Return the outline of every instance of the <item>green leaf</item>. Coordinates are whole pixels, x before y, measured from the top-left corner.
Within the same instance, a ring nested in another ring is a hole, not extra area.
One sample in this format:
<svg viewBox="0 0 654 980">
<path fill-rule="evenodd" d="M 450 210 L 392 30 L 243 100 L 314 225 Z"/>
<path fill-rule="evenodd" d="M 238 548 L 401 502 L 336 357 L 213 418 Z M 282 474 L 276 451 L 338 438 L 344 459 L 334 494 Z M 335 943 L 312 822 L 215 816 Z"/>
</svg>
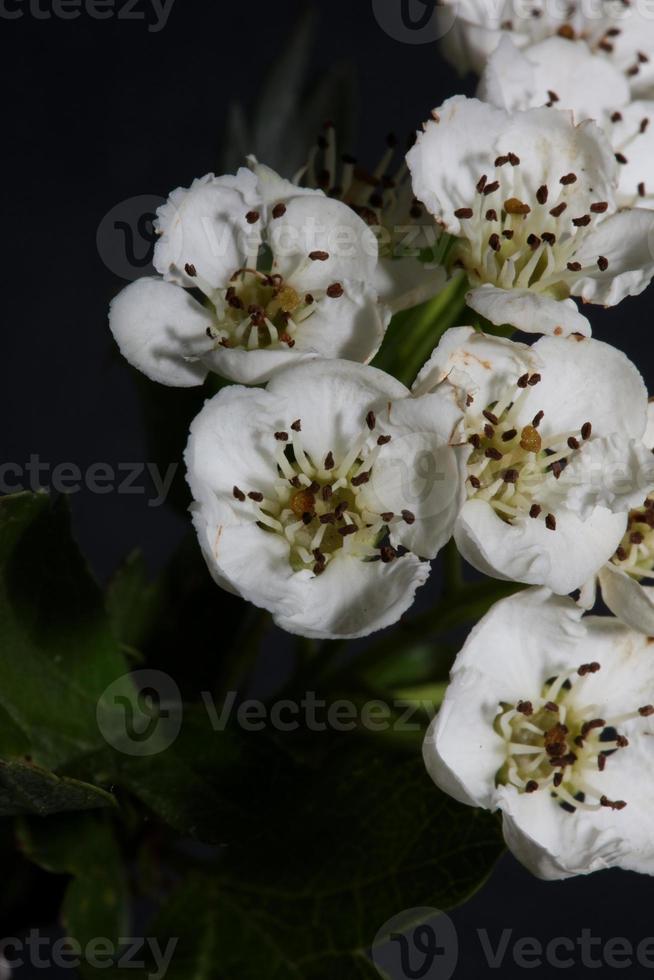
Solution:
<svg viewBox="0 0 654 980">
<path fill-rule="evenodd" d="M 286 755 L 282 777 L 272 808 L 263 807 L 255 784 L 248 782 L 253 794 L 240 797 L 244 812 L 255 807 L 259 832 L 226 851 L 213 874 L 199 873 L 184 884 L 161 918 L 155 931 L 162 941 L 169 936 L 180 937 L 168 980 L 208 980 L 237 976 L 242 980 L 288 980 L 331 980 L 335 977 L 376 977 L 366 954 L 381 926 L 403 909 L 425 906 L 447 909 L 464 900 L 484 881 L 503 848 L 499 827 L 493 817 L 455 803 L 436 789 L 427 776 L 420 758 L 379 751 L 371 740 L 318 736 L 330 740 L 330 751 L 309 744 L 303 754 L 311 762 L 298 762 L 298 753 L 279 741 L 274 756 Z"/>
<path fill-rule="evenodd" d="M 97 706 L 109 684 L 124 676 L 126 667 L 105 612 L 103 598 L 71 537 L 68 510 L 64 501 L 54 501 L 47 495 L 26 493 L 0 498 L 0 726 L 0 758 L 11 759 L 28 752 L 37 764 L 54 770 L 105 744 L 96 720 Z M 133 694 L 129 678 L 124 679 L 125 696 Z"/>
<path fill-rule="evenodd" d="M 20 823 L 18 833 L 23 852 L 38 866 L 51 873 L 69 875 L 73 878 L 66 891 L 61 911 L 61 919 L 68 936 L 75 939 L 83 946 L 96 937 L 106 937 L 116 944 L 119 938 L 126 935 L 128 926 L 126 878 L 121 854 L 110 822 L 95 815 L 76 814 L 64 817 L 55 817 L 45 821 L 25 820 Z"/>
<path fill-rule="evenodd" d="M 156 623 L 163 604 L 163 597 L 159 588 L 149 580 L 143 555 L 138 551 L 134 551 L 127 559 L 110 581 L 106 595 L 106 605 L 115 635 L 122 645 L 130 651 L 140 651 Z"/>
<path fill-rule="evenodd" d="M 49 771 L 27 763 L 0 761 L 0 816 L 9 816 L 23 814 L 35 814 L 42 816 L 77 810 L 87 810 L 116 805 L 114 797 L 98 787 L 74 779 L 57 777 Z"/>
</svg>

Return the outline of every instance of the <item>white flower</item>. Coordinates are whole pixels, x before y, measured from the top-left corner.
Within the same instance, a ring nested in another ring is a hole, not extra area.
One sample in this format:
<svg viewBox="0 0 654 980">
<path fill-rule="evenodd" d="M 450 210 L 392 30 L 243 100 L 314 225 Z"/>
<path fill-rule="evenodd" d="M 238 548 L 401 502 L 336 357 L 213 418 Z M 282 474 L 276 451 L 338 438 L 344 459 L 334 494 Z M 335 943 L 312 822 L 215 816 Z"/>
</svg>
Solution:
<svg viewBox="0 0 654 980">
<path fill-rule="evenodd" d="M 545 585 L 561 595 L 582 587 L 614 553 L 626 531 L 628 510 L 637 505 L 654 486 L 654 459 L 643 442 L 647 413 L 647 393 L 638 370 L 621 351 L 594 339 L 543 337 L 531 347 L 474 332 L 470 327 L 449 330 L 414 383 L 415 394 L 434 392 L 446 402 L 454 399 L 465 413 L 461 439 L 470 445 L 467 486 L 468 497 L 457 522 L 454 539 L 465 558 L 485 574 L 534 585 Z"/>
<path fill-rule="evenodd" d="M 151 378 L 168 385 L 187 386 L 201 384 L 209 371 L 246 384 L 260 384 L 284 365 L 318 355 L 368 362 L 377 351 L 390 316 L 369 284 L 375 280 L 378 257 L 378 244 L 366 224 L 341 202 L 329 199 L 320 191 L 300 188 L 253 162 L 254 172 L 242 168 L 236 176 L 207 176 L 194 182 L 190 189 L 177 189 L 158 213 L 159 238 L 153 263 L 164 278 L 144 278 L 128 286 L 111 304 L 110 326 L 125 358 Z"/>
<path fill-rule="evenodd" d="M 651 717 L 654 713 L 654 661 L 645 638 L 612 619 L 596 617 L 580 619 L 582 611 L 569 599 L 554 597 L 544 589 L 532 589 L 496 604 L 475 628 L 456 660 L 444 703 L 424 742 L 424 758 L 431 776 L 442 789 L 464 803 L 502 812 L 505 841 L 518 859 L 539 878 L 558 879 L 615 866 L 644 873 L 654 874 L 654 840 L 650 829 L 654 799 L 654 733 Z"/>
<path fill-rule="evenodd" d="M 489 59 L 481 79 L 478 92 L 480 98 L 500 108 L 513 111 L 549 105 L 561 110 L 571 110 L 577 122 L 593 118 L 600 124 L 611 144 L 618 163 L 617 203 L 622 207 L 654 207 L 654 182 L 651 178 L 651 168 L 654 157 L 654 101 L 631 101 L 628 85 L 622 74 L 609 62 L 595 56 L 584 42 L 573 42 L 554 37 L 519 51 L 511 40 L 504 38 Z"/>
<path fill-rule="evenodd" d="M 651 56 L 654 46 L 654 12 L 649 5 L 627 0 L 572 0 L 568 4 L 557 0 L 444 0 L 441 16 L 444 52 L 461 72 L 471 69 L 479 73 L 504 36 L 509 36 L 520 48 L 556 35 L 569 40 L 584 40 L 597 56 L 610 62 L 626 79 L 634 96 L 654 95 L 654 60 Z"/>
<path fill-rule="evenodd" d="M 579 601 L 584 608 L 590 609 L 595 605 L 598 582 L 601 587 L 602 597 L 609 609 L 626 625 L 648 636 L 654 636 L 654 588 L 652 584 L 654 580 L 654 496 L 650 495 L 641 504 L 630 512 L 626 532 L 615 553 L 600 572 L 596 579 L 592 579 L 582 590 Z M 642 441 L 650 451 L 654 446 L 654 404 L 650 401 L 648 408 L 648 426 Z"/>
<path fill-rule="evenodd" d="M 437 295 L 445 285 L 447 274 L 437 260 L 442 233 L 414 195 L 406 159 L 394 166 L 397 149 L 396 139 L 392 134 L 388 137 L 386 150 L 372 171 L 363 167 L 349 154 L 338 155 L 335 126 L 328 122 L 316 145 L 312 148 L 307 164 L 296 176 L 296 181 L 322 190 L 347 204 L 370 226 L 379 242 L 380 256 L 375 282 L 380 298 L 395 312 L 415 306 Z"/>
<path fill-rule="evenodd" d="M 654 255 L 650 246 L 654 217 L 648 210 L 616 211 L 617 160 L 604 134 L 593 121 L 575 125 L 571 114 L 546 107 L 513 114 L 476 100 L 457 96 L 435 111 L 407 157 L 417 197 L 457 241 L 451 255 L 454 264 L 464 268 L 473 288 L 467 297 L 468 305 L 497 325 L 508 324 L 529 332 L 562 334 L 590 332 L 590 326 L 569 297 L 610 306 L 645 289 L 654 274 Z"/>
<path fill-rule="evenodd" d="M 429 562 L 449 539 L 464 496 L 465 451 L 450 448 L 451 436 L 462 415 L 453 404 L 443 406 L 412 398 L 402 384 L 379 370 L 345 361 L 315 360 L 277 372 L 265 391 L 232 385 L 215 395 L 193 422 L 186 457 L 195 525 L 207 563 L 219 585 L 272 612 L 278 625 L 290 632 L 321 638 L 362 636 L 395 622 L 411 604 L 416 590 L 428 578 Z"/>
</svg>

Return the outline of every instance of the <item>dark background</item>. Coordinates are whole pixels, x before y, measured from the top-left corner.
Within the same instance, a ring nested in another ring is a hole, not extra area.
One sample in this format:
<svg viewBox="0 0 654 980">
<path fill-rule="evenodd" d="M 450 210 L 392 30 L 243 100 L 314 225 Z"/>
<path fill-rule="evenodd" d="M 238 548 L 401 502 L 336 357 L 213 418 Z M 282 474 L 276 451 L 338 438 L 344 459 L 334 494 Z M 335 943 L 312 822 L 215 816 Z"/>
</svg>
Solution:
<svg viewBox="0 0 654 980">
<path fill-rule="evenodd" d="M 138 380 L 116 354 L 107 326 L 107 303 L 125 283 L 105 262 L 116 242 L 95 242 L 103 218 L 113 207 L 140 195 L 163 197 L 172 189 L 221 166 L 228 105 L 235 99 L 256 110 L 261 82 L 297 22 L 300 7 L 289 0 L 274 5 L 177 0 L 165 29 L 151 33 L 145 20 L 93 19 L 84 13 L 76 20 L 42 19 L 38 9 L 9 0 L 0 11 L 0 71 L 3 76 L 2 192 L 3 290 L 0 458 L 25 466 L 32 453 L 51 466 L 68 461 L 84 469 L 95 461 L 113 464 L 153 459 L 144 428 Z M 317 84 L 336 63 L 351 61 L 359 84 L 359 126 L 351 150 L 374 163 L 389 129 L 405 137 L 437 103 L 458 91 L 473 92 L 473 80 L 460 81 L 431 44 L 409 44 L 396 40 L 378 25 L 371 0 L 315 2 L 318 35 L 309 64 L 309 82 Z M 508 856 L 479 894 L 453 917 L 459 929 L 462 956 L 455 977 L 496 975 L 486 965 L 475 930 L 487 929 L 495 946 L 503 928 L 513 929 L 513 939 L 526 936 L 578 938 L 585 927 L 604 940 L 627 936 L 636 943 L 654 933 L 654 881 L 618 871 L 549 886 L 534 880 Z M 76 494 L 72 498 L 76 535 L 96 574 L 104 580 L 134 546 L 142 548 L 153 572 L 169 557 L 187 529 L 186 517 L 171 507 L 149 507 L 150 487 L 141 479 L 142 494 Z M 595 335 L 616 343 L 635 359 L 651 386 L 654 372 L 650 341 L 651 301 L 648 294 L 610 311 L 591 311 Z M 48 906 L 35 897 L 20 926 L 46 926 Z M 500 973 L 504 977 L 524 976 L 508 955 Z M 559 976 L 559 970 L 547 966 L 530 971 L 537 976 Z M 1 11 L 22 10 L 23 17 L 8 20 Z M 632 966 L 630 976 L 648 976 L 652 971 Z M 190 401 L 180 401 L 181 425 Z M 584 969 L 578 956 L 573 976 Z M 216 589 L 216 611 L 223 600 Z M 150 7 L 140 0 L 136 12 Z"/>
</svg>

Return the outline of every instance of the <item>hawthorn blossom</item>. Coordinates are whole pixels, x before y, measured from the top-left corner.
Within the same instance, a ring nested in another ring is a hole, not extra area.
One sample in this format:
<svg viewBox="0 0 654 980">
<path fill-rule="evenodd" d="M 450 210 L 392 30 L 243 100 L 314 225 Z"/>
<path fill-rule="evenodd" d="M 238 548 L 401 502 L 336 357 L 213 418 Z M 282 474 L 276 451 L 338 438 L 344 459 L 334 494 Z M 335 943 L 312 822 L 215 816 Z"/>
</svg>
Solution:
<svg viewBox="0 0 654 980">
<path fill-rule="evenodd" d="M 475 627 L 456 660 L 444 702 L 424 741 L 424 758 L 429 773 L 440 788 L 465 804 L 502 812 L 504 838 L 511 851 L 533 874 L 545 879 L 559 879 L 612 867 L 652 874 L 654 870 L 654 843 L 651 832 L 651 814 L 654 801 L 654 662 L 646 638 L 607 616 L 581 619 L 582 611 L 571 599 L 555 597 L 545 589 L 532 589 L 497 603 Z"/>
<path fill-rule="evenodd" d="M 654 101 L 632 101 L 626 79 L 611 63 L 594 55 L 584 42 L 572 42 L 559 37 L 553 37 L 520 51 L 510 39 L 504 38 L 489 59 L 481 79 L 478 94 L 481 99 L 509 112 L 547 105 L 563 110 L 571 110 L 577 123 L 594 118 L 602 128 L 612 146 L 618 165 L 617 203 L 622 207 L 654 207 L 654 183 L 651 178 L 651 163 L 654 157 Z"/>
<path fill-rule="evenodd" d="M 643 440 L 647 422 L 647 393 L 639 372 L 622 352 L 605 343 L 587 338 L 542 337 L 532 347 L 461 328 L 449 329 L 416 380 L 414 394 L 435 393 L 445 404 L 455 402 L 465 414 L 458 439 L 471 447 L 467 463 L 467 498 L 455 526 L 455 541 L 464 558 L 485 574 L 527 584 L 548 586 L 554 593 L 565 594 L 583 586 L 615 553 L 627 529 L 628 514 L 654 487 L 654 460 Z"/>
<path fill-rule="evenodd" d="M 466 450 L 448 445 L 461 414 L 454 404 L 433 406 L 431 400 L 413 399 L 402 384 L 378 369 L 339 360 L 315 360 L 278 371 L 265 390 L 230 385 L 210 400 L 192 424 L 186 457 L 194 523 L 210 571 L 219 585 L 272 612 L 277 625 L 290 632 L 317 638 L 362 636 L 395 622 L 411 605 L 417 588 L 427 580 L 430 560 L 449 539 L 462 502 Z"/>
<path fill-rule="evenodd" d="M 598 574 L 581 591 L 579 602 L 585 609 L 591 609 L 596 603 L 598 583 L 604 602 L 614 615 L 629 627 L 650 636 L 654 636 L 654 495 L 648 495 L 642 503 L 630 512 L 626 531 L 615 553 Z M 648 449 L 654 449 L 654 404 L 651 400 L 648 407 L 648 424 L 643 440 Z"/>
<path fill-rule="evenodd" d="M 346 203 L 370 226 L 379 242 L 380 260 L 377 269 L 376 285 L 380 297 L 395 312 L 415 306 L 437 295 L 446 283 L 447 275 L 439 261 L 445 241 L 441 231 L 414 195 L 405 158 L 396 165 L 397 141 L 393 134 L 388 135 L 386 149 L 373 169 L 364 168 L 351 154 L 338 155 L 335 126 L 329 121 L 309 155 L 307 163 L 296 176 L 296 182 L 319 188 L 330 196 Z"/>
<path fill-rule="evenodd" d="M 635 0 L 570 0 L 569 4 L 555 0 L 443 0 L 441 16 L 443 48 L 448 59 L 462 72 L 469 70 L 481 73 L 487 60 L 503 38 L 508 36 L 521 48 L 556 35 L 567 40 L 583 40 L 596 56 L 607 61 L 619 71 L 627 81 L 634 97 L 654 95 L 654 61 L 650 54 L 654 48 L 654 12 L 649 4 Z"/>
<path fill-rule="evenodd" d="M 416 195 L 457 242 L 450 253 L 451 266 L 463 268 L 472 287 L 467 299 L 468 305 L 496 325 L 509 324 L 528 332 L 589 335 L 590 326 L 569 297 L 578 296 L 585 302 L 612 306 L 644 290 L 654 274 L 654 255 L 650 246 L 654 214 L 640 209 L 618 212 L 616 200 L 618 162 L 605 136 L 595 123 L 587 121 L 575 126 L 571 114 L 548 107 L 513 113 L 457 95 L 434 112 L 407 158 Z"/>
<path fill-rule="evenodd" d="M 177 189 L 158 213 L 157 229 L 160 235 L 153 261 L 162 278 L 144 278 L 128 286 L 112 303 L 109 323 L 124 357 L 152 379 L 168 385 L 185 386 L 201 385 L 210 371 L 247 384 L 264 383 L 279 367 L 318 355 L 368 362 L 377 351 L 390 316 L 372 287 L 378 262 L 378 244 L 365 223 L 349 208 L 319 191 L 299 187 L 252 161 L 253 171 L 243 168 L 234 176 L 204 176 L 187 189 Z"/>
</svg>

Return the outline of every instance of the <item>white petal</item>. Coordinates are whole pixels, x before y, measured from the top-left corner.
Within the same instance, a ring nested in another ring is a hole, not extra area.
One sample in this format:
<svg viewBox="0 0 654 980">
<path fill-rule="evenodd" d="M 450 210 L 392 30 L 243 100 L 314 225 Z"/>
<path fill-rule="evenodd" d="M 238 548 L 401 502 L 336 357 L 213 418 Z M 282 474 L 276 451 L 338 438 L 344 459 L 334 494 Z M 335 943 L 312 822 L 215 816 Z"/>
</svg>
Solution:
<svg viewBox="0 0 654 980">
<path fill-rule="evenodd" d="M 349 279 L 371 284 L 375 279 L 379 248 L 374 232 L 349 206 L 338 200 L 326 197 L 322 192 L 315 191 L 309 195 L 296 193 L 281 200 L 286 209 L 283 215 L 268 222 L 266 237 L 274 256 L 273 272 L 278 272 L 294 286 L 300 294 L 314 290 L 325 289 L 331 284 Z M 328 258 L 321 260 L 308 258 L 313 253 L 326 253 Z"/>
<path fill-rule="evenodd" d="M 627 296 L 639 295 L 649 284 L 654 274 L 654 212 L 645 209 L 636 208 L 611 215 L 596 225 L 585 238 L 581 247 L 575 255 L 575 260 L 596 271 L 586 273 L 571 286 L 572 295 L 580 296 L 585 302 L 599 303 L 608 306 L 614 306 Z M 597 266 L 598 257 L 607 258 L 608 267 L 604 273 Z"/>
<path fill-rule="evenodd" d="M 153 380 L 166 385 L 184 387 L 201 385 L 206 377 L 208 369 L 198 360 L 201 354 L 210 345 L 205 332 L 211 320 L 202 306 L 180 287 L 156 278 L 142 278 L 126 287 L 112 302 L 109 317 L 110 327 L 123 356 L 133 365 Z"/>
<path fill-rule="evenodd" d="M 418 258 L 404 256 L 393 258 L 382 258 L 379 263 L 375 283 L 376 291 L 380 300 L 388 304 L 393 313 L 412 308 L 432 298 L 442 291 L 447 281 L 447 273 L 441 265 L 434 268 L 427 265 Z"/>
<path fill-rule="evenodd" d="M 648 636 L 654 636 L 654 601 L 651 588 L 645 587 L 610 562 L 599 572 L 599 578 L 603 600 L 614 615 L 628 626 Z"/>
<path fill-rule="evenodd" d="M 619 166 L 619 203 L 625 207 L 637 207 L 654 208 L 654 184 L 651 171 L 651 162 L 654 157 L 654 101 L 638 101 L 621 108 L 619 118 L 606 124 L 614 150 L 622 153 L 627 162 Z M 645 195 L 641 196 L 641 185 L 644 185 Z"/>
<path fill-rule="evenodd" d="M 547 295 L 528 289 L 501 289 L 490 284 L 485 284 L 468 293 L 466 301 L 469 306 L 497 326 L 510 325 L 522 331 L 547 335 L 566 336 L 575 333 L 590 337 L 591 325 L 579 311 L 573 300 L 557 300 Z"/>
<path fill-rule="evenodd" d="M 495 778 L 506 759 L 506 747 L 503 739 L 494 732 L 493 723 L 498 713 L 501 697 L 497 684 L 487 683 L 487 677 L 472 669 L 455 673 L 448 688 L 442 707 L 428 730 L 423 745 L 423 758 L 429 774 L 438 787 L 462 803 L 489 808 L 493 807 L 495 796 Z"/>
<path fill-rule="evenodd" d="M 537 411 L 542 410 L 546 413 L 541 425 L 541 431 L 546 437 L 568 431 L 578 432 L 585 422 L 591 421 L 593 434 L 600 437 L 618 434 L 627 439 L 642 438 L 646 423 L 647 392 L 639 371 L 623 352 L 609 344 L 593 339 L 543 337 L 534 344 L 533 351 L 540 361 L 541 382 L 529 390 L 518 417 L 520 424 L 527 424 Z"/>
<path fill-rule="evenodd" d="M 643 442 L 647 448 L 654 450 L 654 403 L 651 399 L 648 401 L 647 412 L 647 420 L 646 429 L 643 438 Z"/>
<path fill-rule="evenodd" d="M 627 514 L 612 514 L 604 508 L 597 508 L 584 522 L 572 513 L 559 509 L 556 513 L 557 530 L 552 531 L 547 528 L 543 519 L 523 518 L 510 525 L 499 518 L 489 503 L 472 499 L 463 506 L 455 531 L 457 546 L 467 561 L 483 573 L 503 579 L 548 587 L 557 594 L 564 595 L 579 588 L 607 562 L 618 546 L 626 528 Z"/>
<path fill-rule="evenodd" d="M 313 638 L 338 639 L 361 637 L 394 624 L 412 605 L 416 591 L 427 579 L 430 571 L 429 564 L 409 553 L 387 565 L 380 561 L 366 562 L 340 552 L 328 564 L 324 574 L 312 578 L 303 573 L 296 573 L 288 588 L 287 601 L 281 611 L 273 609 L 275 622 L 284 630 Z"/>
<path fill-rule="evenodd" d="M 531 348 L 523 344 L 477 332 L 472 327 L 459 327 L 447 330 L 414 382 L 413 390 L 416 395 L 432 392 L 445 380 L 456 389 L 460 389 L 459 401 L 462 406 L 466 405 L 468 395 L 473 396 L 475 409 L 482 410 L 505 395 L 508 387 L 513 387 L 520 376 L 527 372 L 532 373 L 540 368 L 540 361 Z"/>
<path fill-rule="evenodd" d="M 315 359 L 276 373 L 268 385 L 268 390 L 276 399 L 280 406 L 288 405 L 286 427 L 301 415 L 303 442 L 318 459 L 324 458 L 331 450 L 337 460 L 343 457 L 363 430 L 367 413 L 379 403 L 385 407 L 385 403 L 408 396 L 407 388 L 383 371 L 348 361 Z"/>
<path fill-rule="evenodd" d="M 372 359 L 380 347 L 391 316 L 390 310 L 377 302 L 377 297 L 364 283 L 344 278 L 341 282 L 344 292 L 339 298 L 325 297 L 315 305 L 314 312 L 301 323 L 295 335 L 296 344 L 292 351 L 311 351 L 328 358 L 339 358 L 366 363 Z"/>
<path fill-rule="evenodd" d="M 217 374 L 234 382 L 249 385 L 259 385 L 268 381 L 277 370 L 299 363 L 317 356 L 317 352 L 306 350 L 298 350 L 297 346 L 291 349 L 287 347 L 253 349 L 216 347 L 211 353 L 203 357 L 203 364 Z"/>
<path fill-rule="evenodd" d="M 630 91 L 625 75 L 608 60 L 596 57 L 584 41 L 572 41 L 559 37 L 551 37 L 518 51 L 513 39 L 505 36 L 489 59 L 480 82 L 480 97 L 511 111 L 546 105 L 551 101 L 551 92 L 559 97 L 554 106 L 560 110 L 572 110 L 577 121 L 595 119 L 601 123 L 607 110 L 614 110 L 626 105 L 630 100 Z"/>
<path fill-rule="evenodd" d="M 626 512 L 642 504 L 643 499 L 654 489 L 654 457 L 641 441 L 636 439 L 625 440 L 620 434 L 609 437 L 592 439 L 581 452 L 574 454 L 560 477 L 552 487 L 553 493 L 545 498 L 543 502 L 552 503 L 557 499 L 565 500 L 565 506 L 583 519 L 598 506 L 604 507 L 615 513 Z"/>
<path fill-rule="evenodd" d="M 412 175 L 414 194 L 441 223 L 455 236 L 461 232 L 461 222 L 453 213 L 462 206 L 468 206 L 475 196 L 475 187 L 482 174 L 488 171 L 490 153 L 507 122 L 507 113 L 474 99 L 456 96 L 447 101 L 432 114 L 433 118 L 425 124 L 424 131 L 418 133 L 417 142 L 407 155 L 407 162 Z"/>
<path fill-rule="evenodd" d="M 385 433 L 392 434 L 392 441 L 383 447 L 373 469 L 371 481 L 362 488 L 359 498 L 361 505 L 376 513 L 391 512 L 399 516 L 405 509 L 415 517 L 415 523 L 395 522 L 391 525 L 391 544 L 400 545 L 425 558 L 433 558 L 452 536 L 455 522 L 465 497 L 466 462 L 470 452 L 470 446 L 451 448 L 449 444 L 452 433 L 461 417 L 454 404 L 446 405 L 440 397 L 427 395 L 419 399 L 407 398 L 392 404 L 388 418 L 382 417 L 381 423 Z"/>
<path fill-rule="evenodd" d="M 246 214 L 259 209 L 259 198 L 255 176 L 243 167 L 237 175 L 216 177 L 212 173 L 194 181 L 189 189 L 179 188 L 172 193 L 167 202 L 158 212 L 157 228 L 161 235 L 155 249 L 154 262 L 156 269 L 167 279 L 189 287 L 198 284 L 184 273 L 185 264 L 194 265 L 199 276 L 214 288 L 225 287 L 233 273 L 244 266 L 249 255 L 256 253 L 260 221 L 250 225 L 246 220 Z"/>
</svg>

